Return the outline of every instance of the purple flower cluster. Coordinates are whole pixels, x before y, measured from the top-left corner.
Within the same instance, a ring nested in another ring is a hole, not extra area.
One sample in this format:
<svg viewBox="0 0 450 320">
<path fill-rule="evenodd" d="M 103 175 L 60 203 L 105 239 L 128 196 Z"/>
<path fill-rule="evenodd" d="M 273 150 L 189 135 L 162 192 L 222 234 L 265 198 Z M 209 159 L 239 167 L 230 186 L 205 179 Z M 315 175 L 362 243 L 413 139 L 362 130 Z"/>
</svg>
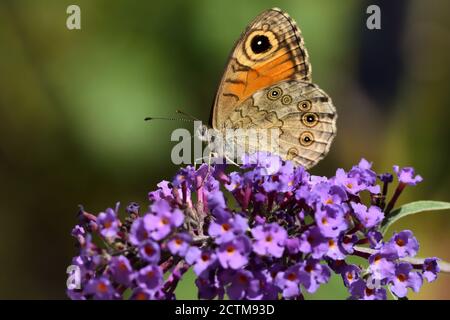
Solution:
<svg viewBox="0 0 450 320">
<path fill-rule="evenodd" d="M 304 299 L 304 292 L 313 293 L 323 284 L 327 283 L 333 273 L 340 275 L 351 299 L 387 299 L 387 288 L 398 298 L 406 297 L 408 289 L 418 292 L 425 278 L 430 282 L 435 280 L 439 269 L 437 258 L 428 258 L 421 264 L 411 264 L 407 259 L 416 255 L 420 245 L 410 230 L 405 230 L 394 234 L 391 239 L 385 240 L 380 232 L 380 224 L 392 208 L 405 185 L 414 185 L 423 179 L 415 175 L 412 168 L 393 168 L 400 181 L 392 200 L 386 204 L 388 185 L 394 181 L 391 174 L 377 175 L 371 168 L 371 163 L 363 159 L 348 172 L 338 168 L 335 176 L 330 178 L 315 176 L 287 161 L 282 161 L 279 157 L 260 152 L 244 158 L 240 171 L 228 172 L 224 166 L 206 166 L 182 168 L 172 182 L 162 181 L 157 190 L 149 193 L 150 204 L 143 214 L 138 205 L 133 203 L 126 207 L 126 217 L 121 221 L 118 215 L 119 205 L 96 216 L 80 210 L 80 222 L 71 233 L 78 241 L 79 253 L 71 263 L 80 269 L 81 287 L 68 289 L 69 298 L 77 299 L 175 299 L 175 289 L 183 276 L 190 268 L 195 273 L 199 299 L 223 298 L 238 299 Z M 352 256 L 361 258 L 361 266 L 346 261 Z M 101 240 L 101 245 L 93 243 L 93 235 Z M 364 204 L 362 199 L 370 199 Z"/>
</svg>

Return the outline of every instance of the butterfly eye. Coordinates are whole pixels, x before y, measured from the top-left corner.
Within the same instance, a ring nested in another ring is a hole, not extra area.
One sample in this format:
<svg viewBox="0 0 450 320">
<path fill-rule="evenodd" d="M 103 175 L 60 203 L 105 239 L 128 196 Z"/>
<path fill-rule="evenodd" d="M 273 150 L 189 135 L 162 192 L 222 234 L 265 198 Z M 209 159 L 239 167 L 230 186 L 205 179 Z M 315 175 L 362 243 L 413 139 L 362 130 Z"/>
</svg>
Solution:
<svg viewBox="0 0 450 320">
<path fill-rule="evenodd" d="M 281 97 L 283 92 L 281 88 L 277 87 L 274 87 L 268 91 L 267 96 L 270 100 L 276 100 Z"/>
<path fill-rule="evenodd" d="M 300 144 L 305 147 L 310 146 L 314 141 L 314 137 L 312 133 L 308 131 L 305 131 L 300 135 L 299 140 Z"/>
<path fill-rule="evenodd" d="M 309 127 L 313 127 L 317 125 L 318 121 L 318 115 L 314 113 L 312 113 L 308 112 L 310 113 L 305 113 L 302 117 L 302 122 L 305 126 Z"/>
<path fill-rule="evenodd" d="M 292 102 L 292 97 L 289 95 L 284 95 L 281 100 L 282 104 L 287 105 L 291 104 Z"/>
<path fill-rule="evenodd" d="M 204 125 L 200 125 L 202 126 L 198 127 L 197 132 L 196 130 L 197 135 L 200 140 L 205 141 L 207 140 L 208 128 L 208 127 Z"/>
<path fill-rule="evenodd" d="M 297 106 L 300 111 L 308 111 L 310 110 L 312 106 L 311 101 L 307 100 L 305 100 L 300 102 L 299 102 Z"/>
<path fill-rule="evenodd" d="M 263 53 L 271 49 L 272 47 L 271 43 L 268 37 L 264 35 L 257 35 L 252 38 L 250 45 L 251 49 L 253 53 L 258 54 Z"/>
</svg>

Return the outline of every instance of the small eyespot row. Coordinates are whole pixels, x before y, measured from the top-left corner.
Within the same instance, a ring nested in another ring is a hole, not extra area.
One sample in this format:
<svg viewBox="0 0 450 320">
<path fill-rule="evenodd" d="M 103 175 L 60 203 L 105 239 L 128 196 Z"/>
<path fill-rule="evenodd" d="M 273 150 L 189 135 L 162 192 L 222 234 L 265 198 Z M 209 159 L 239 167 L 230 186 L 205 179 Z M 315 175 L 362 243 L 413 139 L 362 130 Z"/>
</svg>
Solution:
<svg viewBox="0 0 450 320">
<path fill-rule="evenodd" d="M 287 154 L 287 158 L 288 160 L 292 160 L 296 157 L 297 157 L 299 153 L 298 154 L 298 150 L 294 147 L 292 147 L 288 150 Z"/>
<path fill-rule="evenodd" d="M 319 121 L 319 117 L 316 113 L 308 112 L 304 114 L 303 113 L 301 120 L 303 125 L 307 126 L 307 127 L 311 128 L 317 125 Z"/>
<path fill-rule="evenodd" d="M 303 131 L 305 132 L 302 132 L 299 138 L 299 142 L 302 146 L 307 147 L 313 144 L 314 140 L 314 136 L 311 132 L 307 131 Z"/>
<path fill-rule="evenodd" d="M 312 104 L 310 100 L 302 100 L 304 101 L 300 101 L 297 105 L 298 110 L 299 108 L 299 111 L 308 111 L 312 108 Z"/>
<path fill-rule="evenodd" d="M 292 97 L 289 95 L 283 95 L 281 99 L 282 104 L 284 105 L 288 105 L 292 103 Z"/>
<path fill-rule="evenodd" d="M 275 100 L 279 99 L 282 95 L 283 93 L 282 89 L 278 87 L 273 87 L 275 88 L 272 88 L 268 91 L 267 96 L 269 100 Z"/>
</svg>

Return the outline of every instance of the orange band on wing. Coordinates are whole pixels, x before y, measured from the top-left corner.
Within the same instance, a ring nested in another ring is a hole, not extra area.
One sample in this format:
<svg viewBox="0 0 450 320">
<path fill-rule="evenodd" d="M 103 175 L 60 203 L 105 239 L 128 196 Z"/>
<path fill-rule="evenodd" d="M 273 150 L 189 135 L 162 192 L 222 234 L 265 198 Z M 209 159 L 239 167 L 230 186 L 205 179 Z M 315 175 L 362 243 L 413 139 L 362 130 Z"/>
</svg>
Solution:
<svg viewBox="0 0 450 320">
<path fill-rule="evenodd" d="M 227 83 L 224 88 L 224 92 L 232 94 L 238 97 L 242 101 L 261 89 L 269 86 L 275 83 L 289 78 L 293 76 L 295 72 L 295 64 L 289 57 L 287 54 L 279 54 L 275 59 L 271 59 L 258 64 L 248 71 L 242 71 L 238 73 L 238 77 Z"/>
</svg>

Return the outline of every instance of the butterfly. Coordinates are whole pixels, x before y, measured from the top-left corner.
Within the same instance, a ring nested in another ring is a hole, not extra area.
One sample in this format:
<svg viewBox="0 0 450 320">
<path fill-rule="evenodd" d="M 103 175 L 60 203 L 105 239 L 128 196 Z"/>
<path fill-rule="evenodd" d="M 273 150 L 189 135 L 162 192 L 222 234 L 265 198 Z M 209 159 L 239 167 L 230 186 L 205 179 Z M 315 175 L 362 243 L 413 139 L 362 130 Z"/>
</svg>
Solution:
<svg viewBox="0 0 450 320">
<path fill-rule="evenodd" d="M 291 160 L 295 164 L 310 168 L 319 162 L 328 152 L 336 133 L 337 114 L 330 97 L 312 82 L 309 58 L 301 33 L 295 22 L 288 14 L 277 8 L 272 8 L 261 13 L 249 24 L 233 48 L 216 94 L 210 117 L 210 125 L 215 133 L 223 133 L 240 129 L 243 133 L 235 135 L 232 141 L 238 145 L 248 147 L 257 146 L 257 151 L 267 151 L 278 155 L 285 160 Z M 263 146 L 256 144 L 261 137 L 250 132 L 260 132 L 269 128 L 275 138 L 272 143 Z"/>
</svg>

